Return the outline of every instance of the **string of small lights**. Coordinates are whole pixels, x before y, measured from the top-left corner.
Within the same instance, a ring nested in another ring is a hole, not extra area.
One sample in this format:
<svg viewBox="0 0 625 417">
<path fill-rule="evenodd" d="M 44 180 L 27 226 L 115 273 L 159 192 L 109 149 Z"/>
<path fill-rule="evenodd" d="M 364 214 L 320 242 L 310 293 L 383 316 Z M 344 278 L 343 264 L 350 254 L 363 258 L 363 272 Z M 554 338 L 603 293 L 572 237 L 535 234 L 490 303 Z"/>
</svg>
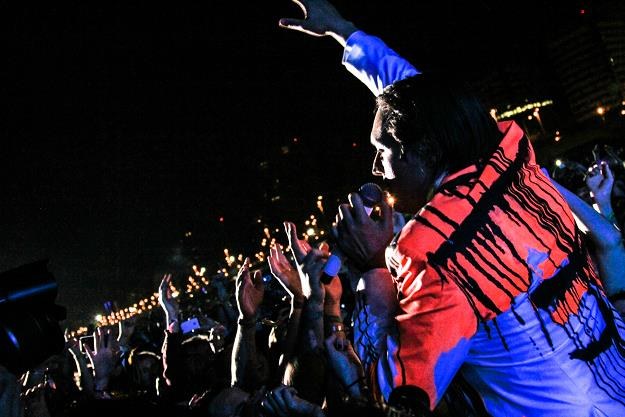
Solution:
<svg viewBox="0 0 625 417">
<path fill-rule="evenodd" d="M 170 289 L 173 297 L 178 298 L 183 293 L 189 298 L 193 298 L 199 293 L 206 293 L 213 279 L 227 278 L 233 281 L 245 258 L 242 253 L 233 253 L 231 249 L 225 247 L 223 251 L 225 264 L 212 275 L 207 274 L 208 270 L 207 266 L 194 265 L 182 287 L 178 288 L 170 283 Z M 128 306 L 108 314 L 97 314 L 94 318 L 96 327 L 115 325 L 122 321 L 158 308 L 158 291 Z M 260 250 L 251 259 L 251 268 L 257 268 L 266 262 L 269 249 L 276 245 L 277 239 L 273 235 L 281 232 L 280 228 L 272 228 L 265 225 L 262 230 L 262 235 L 259 241 Z M 302 233 L 301 238 L 311 242 L 321 241 L 328 232 L 322 227 L 318 217 L 314 214 L 310 214 L 303 223 Z M 88 332 L 88 327 L 83 326 L 67 333 L 72 337 L 78 337 Z M 320 213 L 324 214 L 323 196 L 319 195 L 316 200 L 316 207 Z M 192 232 L 186 232 L 185 236 L 190 236 Z M 262 223 L 262 219 L 257 219 L 257 223 Z M 286 251 L 291 250 L 287 246 Z"/>
</svg>

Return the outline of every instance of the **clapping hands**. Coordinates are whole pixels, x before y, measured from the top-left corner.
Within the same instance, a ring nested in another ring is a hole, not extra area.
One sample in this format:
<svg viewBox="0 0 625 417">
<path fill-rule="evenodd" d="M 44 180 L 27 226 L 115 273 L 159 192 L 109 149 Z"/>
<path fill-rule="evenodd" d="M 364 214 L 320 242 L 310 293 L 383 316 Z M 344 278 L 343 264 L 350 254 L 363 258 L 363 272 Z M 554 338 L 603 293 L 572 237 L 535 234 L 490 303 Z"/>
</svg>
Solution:
<svg viewBox="0 0 625 417">
<path fill-rule="evenodd" d="M 259 307 L 262 302 L 264 295 L 264 285 L 260 271 L 256 271 L 252 274 L 250 274 L 249 267 L 249 258 L 246 258 L 236 278 L 236 299 L 240 317 L 244 319 L 250 319 L 255 317 Z"/>
</svg>

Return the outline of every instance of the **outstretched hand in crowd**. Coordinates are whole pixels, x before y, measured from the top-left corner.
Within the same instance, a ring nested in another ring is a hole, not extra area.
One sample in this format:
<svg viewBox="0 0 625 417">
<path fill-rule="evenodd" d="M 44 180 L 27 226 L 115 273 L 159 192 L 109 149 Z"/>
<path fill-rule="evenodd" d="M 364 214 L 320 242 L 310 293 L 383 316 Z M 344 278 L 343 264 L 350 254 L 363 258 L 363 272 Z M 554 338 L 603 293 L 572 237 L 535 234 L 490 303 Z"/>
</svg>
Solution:
<svg viewBox="0 0 625 417">
<path fill-rule="evenodd" d="M 291 298 L 293 304 L 299 304 L 303 303 L 304 297 L 301 280 L 298 271 L 292 265 L 283 253 L 283 249 L 281 245 L 277 244 L 270 249 L 270 254 L 268 258 L 268 263 L 272 274 L 278 281 Z M 308 250 L 310 250 L 310 246 L 308 246 Z"/>
<path fill-rule="evenodd" d="M 279 26 L 285 28 L 302 32 L 314 36 L 331 36 L 337 40 L 341 45 L 345 46 L 346 39 L 358 29 L 352 23 L 344 19 L 334 6 L 329 2 L 325 0 L 293 0 L 293 2 L 299 6 L 304 14 L 304 19 L 290 18 L 282 18 L 279 22 Z"/>
<path fill-rule="evenodd" d="M 261 271 L 255 271 L 251 275 L 249 269 L 249 258 L 246 258 L 236 278 L 236 299 L 238 308 L 240 315 L 240 319 L 246 319 L 250 320 L 255 318 L 259 307 L 262 302 L 264 295 L 264 286 Z"/>
<path fill-rule="evenodd" d="M 607 218 L 613 223 L 615 222 L 614 214 L 612 208 L 611 201 L 612 191 L 614 184 L 614 177 L 608 163 L 604 161 L 600 161 L 589 168 L 585 180 L 586 184 L 590 190 L 591 196 L 596 204 L 599 212 Z"/>
<path fill-rule="evenodd" d="M 179 328 L 178 316 L 179 312 L 179 304 L 175 297 L 173 297 L 173 292 L 171 288 L 172 274 L 165 274 L 159 286 L 158 295 L 158 300 L 165 313 L 166 319 L 166 326 L 170 332 L 177 332 Z"/>
<path fill-rule="evenodd" d="M 119 346 L 117 339 L 112 333 L 110 329 L 106 329 L 99 327 L 94 334 L 94 347 L 93 351 L 88 345 L 85 345 L 85 350 L 92 364 L 94 372 L 94 382 L 96 395 L 106 396 L 109 381 L 114 372 L 118 362 Z"/>
</svg>

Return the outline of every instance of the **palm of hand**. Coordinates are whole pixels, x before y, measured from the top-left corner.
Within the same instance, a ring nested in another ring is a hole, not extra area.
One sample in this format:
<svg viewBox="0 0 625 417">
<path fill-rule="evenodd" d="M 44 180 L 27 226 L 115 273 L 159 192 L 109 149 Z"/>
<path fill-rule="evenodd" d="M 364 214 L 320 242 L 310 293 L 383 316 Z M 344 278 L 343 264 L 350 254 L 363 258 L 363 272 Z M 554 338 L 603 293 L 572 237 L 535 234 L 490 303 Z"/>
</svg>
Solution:
<svg viewBox="0 0 625 417">
<path fill-rule="evenodd" d="M 255 287 L 252 285 L 243 285 L 239 298 L 239 301 L 242 312 L 245 317 L 249 317 L 254 316 L 263 299 L 264 291 Z"/>
<path fill-rule="evenodd" d="M 252 277 L 248 269 L 249 263 L 249 259 L 246 258 L 243 265 L 239 271 L 236 280 L 236 299 L 238 308 L 241 315 L 246 318 L 252 318 L 256 313 L 258 308 L 262 302 L 264 294 L 264 287 L 260 271 L 255 271 Z"/>
<path fill-rule="evenodd" d="M 269 266 L 272 273 L 291 297 L 297 297 L 302 295 L 302 285 L 298 271 L 292 266 L 282 251 L 282 247 L 277 245 L 270 250 L 270 255 L 268 259 Z"/>
<path fill-rule="evenodd" d="M 178 309 L 178 302 L 173 296 L 170 284 L 171 286 L 172 274 L 165 274 L 163 278 L 159 287 L 158 298 L 159 303 L 164 310 L 169 311 L 173 311 Z"/>
<path fill-rule="evenodd" d="M 94 340 L 95 350 L 90 350 L 87 346 L 87 354 L 92 363 L 96 376 L 101 377 L 110 375 L 115 368 L 117 355 L 119 348 L 117 341 L 111 334 L 110 330 L 104 330 L 99 327 L 97 331 L 94 335 Z"/>
<path fill-rule="evenodd" d="M 614 183 L 614 179 L 608 166 L 605 164 L 598 165 L 596 164 L 591 167 L 585 181 L 594 198 L 598 202 L 602 202 L 609 201 Z M 605 170 L 605 173 L 602 171 Z"/>
</svg>

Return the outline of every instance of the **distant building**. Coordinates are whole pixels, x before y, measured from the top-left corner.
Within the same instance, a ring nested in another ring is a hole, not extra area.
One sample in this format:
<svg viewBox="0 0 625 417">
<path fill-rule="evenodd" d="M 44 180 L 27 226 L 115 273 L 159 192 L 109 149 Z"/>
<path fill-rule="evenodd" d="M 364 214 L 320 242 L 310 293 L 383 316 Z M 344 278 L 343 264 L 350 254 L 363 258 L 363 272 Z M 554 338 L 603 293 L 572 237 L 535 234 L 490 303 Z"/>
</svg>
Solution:
<svg viewBox="0 0 625 417">
<path fill-rule="evenodd" d="M 577 121 L 582 122 L 594 117 L 601 116 L 612 109 L 620 108 L 625 97 L 625 23 L 619 15 L 599 17 L 595 20 L 588 20 L 578 27 L 559 37 L 549 44 L 550 54 L 553 60 L 554 69 L 558 77 L 571 110 Z"/>
</svg>

